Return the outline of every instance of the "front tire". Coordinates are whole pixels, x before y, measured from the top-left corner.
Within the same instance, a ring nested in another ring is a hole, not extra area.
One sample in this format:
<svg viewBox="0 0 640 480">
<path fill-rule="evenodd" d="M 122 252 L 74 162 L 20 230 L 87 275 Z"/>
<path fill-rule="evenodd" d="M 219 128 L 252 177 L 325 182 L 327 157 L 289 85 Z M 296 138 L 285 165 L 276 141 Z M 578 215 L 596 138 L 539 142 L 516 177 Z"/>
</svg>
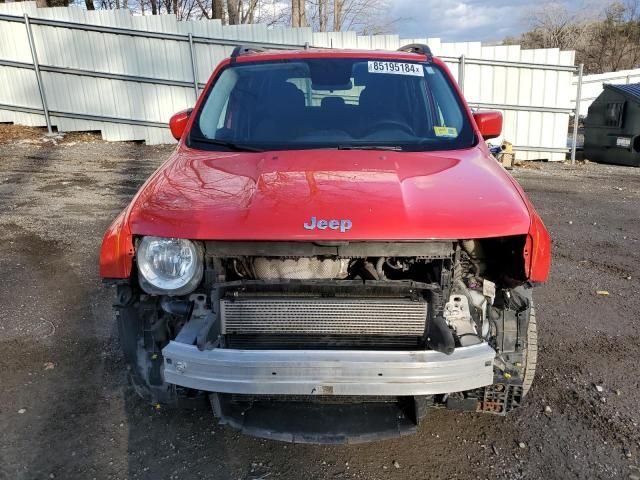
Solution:
<svg viewBox="0 0 640 480">
<path fill-rule="evenodd" d="M 527 342 L 525 370 L 523 378 L 523 398 L 527 395 L 533 383 L 536 371 L 538 347 L 537 342 L 537 329 L 535 308 L 533 305 L 531 309 L 527 334 Z"/>
<path fill-rule="evenodd" d="M 147 350 L 144 345 L 144 339 L 145 323 L 139 312 L 139 304 L 135 304 L 125 307 L 120 307 L 116 313 L 120 342 L 128 369 L 128 378 L 136 393 L 145 401 L 152 404 L 161 404 L 171 406 L 176 405 L 176 391 L 175 386 L 167 384 L 163 381 L 161 370 L 162 358 L 161 353 Z"/>
</svg>

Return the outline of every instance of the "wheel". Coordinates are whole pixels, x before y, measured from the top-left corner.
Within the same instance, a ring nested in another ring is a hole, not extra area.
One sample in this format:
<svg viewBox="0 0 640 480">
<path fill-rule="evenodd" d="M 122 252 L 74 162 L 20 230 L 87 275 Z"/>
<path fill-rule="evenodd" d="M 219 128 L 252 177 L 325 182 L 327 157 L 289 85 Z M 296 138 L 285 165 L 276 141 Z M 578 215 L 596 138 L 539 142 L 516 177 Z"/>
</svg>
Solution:
<svg viewBox="0 0 640 480">
<path fill-rule="evenodd" d="M 527 336 L 527 343 L 525 371 L 523 378 L 523 397 L 527 395 L 532 385 L 535 375 L 537 360 L 537 331 L 535 307 L 533 305 L 531 308 Z"/>
<path fill-rule="evenodd" d="M 161 373 L 162 358 L 160 354 L 148 351 L 144 347 L 143 336 L 145 329 L 144 320 L 140 317 L 139 305 L 135 304 L 127 307 L 119 308 L 117 315 L 117 320 L 120 342 L 128 368 L 128 378 L 138 396 L 147 402 L 153 404 L 174 405 L 176 401 L 176 394 L 174 386 L 164 383 Z"/>
<path fill-rule="evenodd" d="M 153 322 L 149 323 L 148 315 L 143 317 L 142 312 L 145 306 L 141 306 L 140 301 L 132 301 L 129 305 L 118 308 L 117 315 L 117 322 L 120 342 L 128 369 L 128 379 L 137 395 L 146 402 L 156 406 L 160 404 L 167 407 L 198 409 L 204 407 L 209 407 L 207 394 L 200 391 L 177 387 L 164 381 L 162 370 L 163 360 L 161 349 L 166 343 L 166 339 L 156 339 L 150 347 L 145 348 L 144 335 L 154 334 Z"/>
</svg>

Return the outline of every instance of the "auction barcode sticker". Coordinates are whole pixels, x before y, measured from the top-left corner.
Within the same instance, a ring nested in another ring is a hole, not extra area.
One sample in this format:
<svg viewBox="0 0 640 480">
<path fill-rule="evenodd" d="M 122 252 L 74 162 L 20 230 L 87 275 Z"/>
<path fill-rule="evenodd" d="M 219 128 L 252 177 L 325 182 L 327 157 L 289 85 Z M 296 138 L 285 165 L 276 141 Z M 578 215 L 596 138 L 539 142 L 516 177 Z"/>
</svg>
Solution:
<svg viewBox="0 0 640 480">
<path fill-rule="evenodd" d="M 397 62 L 377 61 L 368 61 L 368 73 L 380 73 L 393 74 L 417 76 L 424 77 L 424 71 L 422 66 L 418 64 Z"/>
</svg>

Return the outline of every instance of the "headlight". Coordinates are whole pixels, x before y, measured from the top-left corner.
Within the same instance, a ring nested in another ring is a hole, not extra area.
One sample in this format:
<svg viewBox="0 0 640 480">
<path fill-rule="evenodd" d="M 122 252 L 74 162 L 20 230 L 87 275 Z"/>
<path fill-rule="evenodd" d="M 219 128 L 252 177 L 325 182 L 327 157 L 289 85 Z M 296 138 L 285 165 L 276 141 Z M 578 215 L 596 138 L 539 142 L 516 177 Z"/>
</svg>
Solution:
<svg viewBox="0 0 640 480">
<path fill-rule="evenodd" d="M 200 247 L 189 240 L 146 236 L 140 241 L 137 251 L 137 263 L 139 274 L 140 284 L 143 290 L 150 294 L 163 294 L 180 295 L 191 293 L 201 281 L 203 272 L 202 251 Z"/>
</svg>

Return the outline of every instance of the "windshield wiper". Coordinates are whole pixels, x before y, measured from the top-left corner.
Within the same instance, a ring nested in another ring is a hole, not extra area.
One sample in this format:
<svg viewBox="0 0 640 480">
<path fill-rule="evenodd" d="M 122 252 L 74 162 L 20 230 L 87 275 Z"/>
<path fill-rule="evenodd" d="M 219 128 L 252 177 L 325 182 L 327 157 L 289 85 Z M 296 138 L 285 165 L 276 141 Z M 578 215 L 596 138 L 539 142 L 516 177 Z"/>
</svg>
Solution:
<svg viewBox="0 0 640 480">
<path fill-rule="evenodd" d="M 203 137 L 191 137 L 191 141 L 198 143 L 204 143 L 206 144 L 224 147 L 234 151 L 249 152 L 263 152 L 264 150 L 254 147 L 216 139 L 212 139 Z"/>
<path fill-rule="evenodd" d="M 374 150 L 397 151 L 402 151 L 402 148 L 400 146 L 380 145 L 379 146 L 373 145 L 340 145 L 336 148 L 339 150 Z"/>
</svg>

